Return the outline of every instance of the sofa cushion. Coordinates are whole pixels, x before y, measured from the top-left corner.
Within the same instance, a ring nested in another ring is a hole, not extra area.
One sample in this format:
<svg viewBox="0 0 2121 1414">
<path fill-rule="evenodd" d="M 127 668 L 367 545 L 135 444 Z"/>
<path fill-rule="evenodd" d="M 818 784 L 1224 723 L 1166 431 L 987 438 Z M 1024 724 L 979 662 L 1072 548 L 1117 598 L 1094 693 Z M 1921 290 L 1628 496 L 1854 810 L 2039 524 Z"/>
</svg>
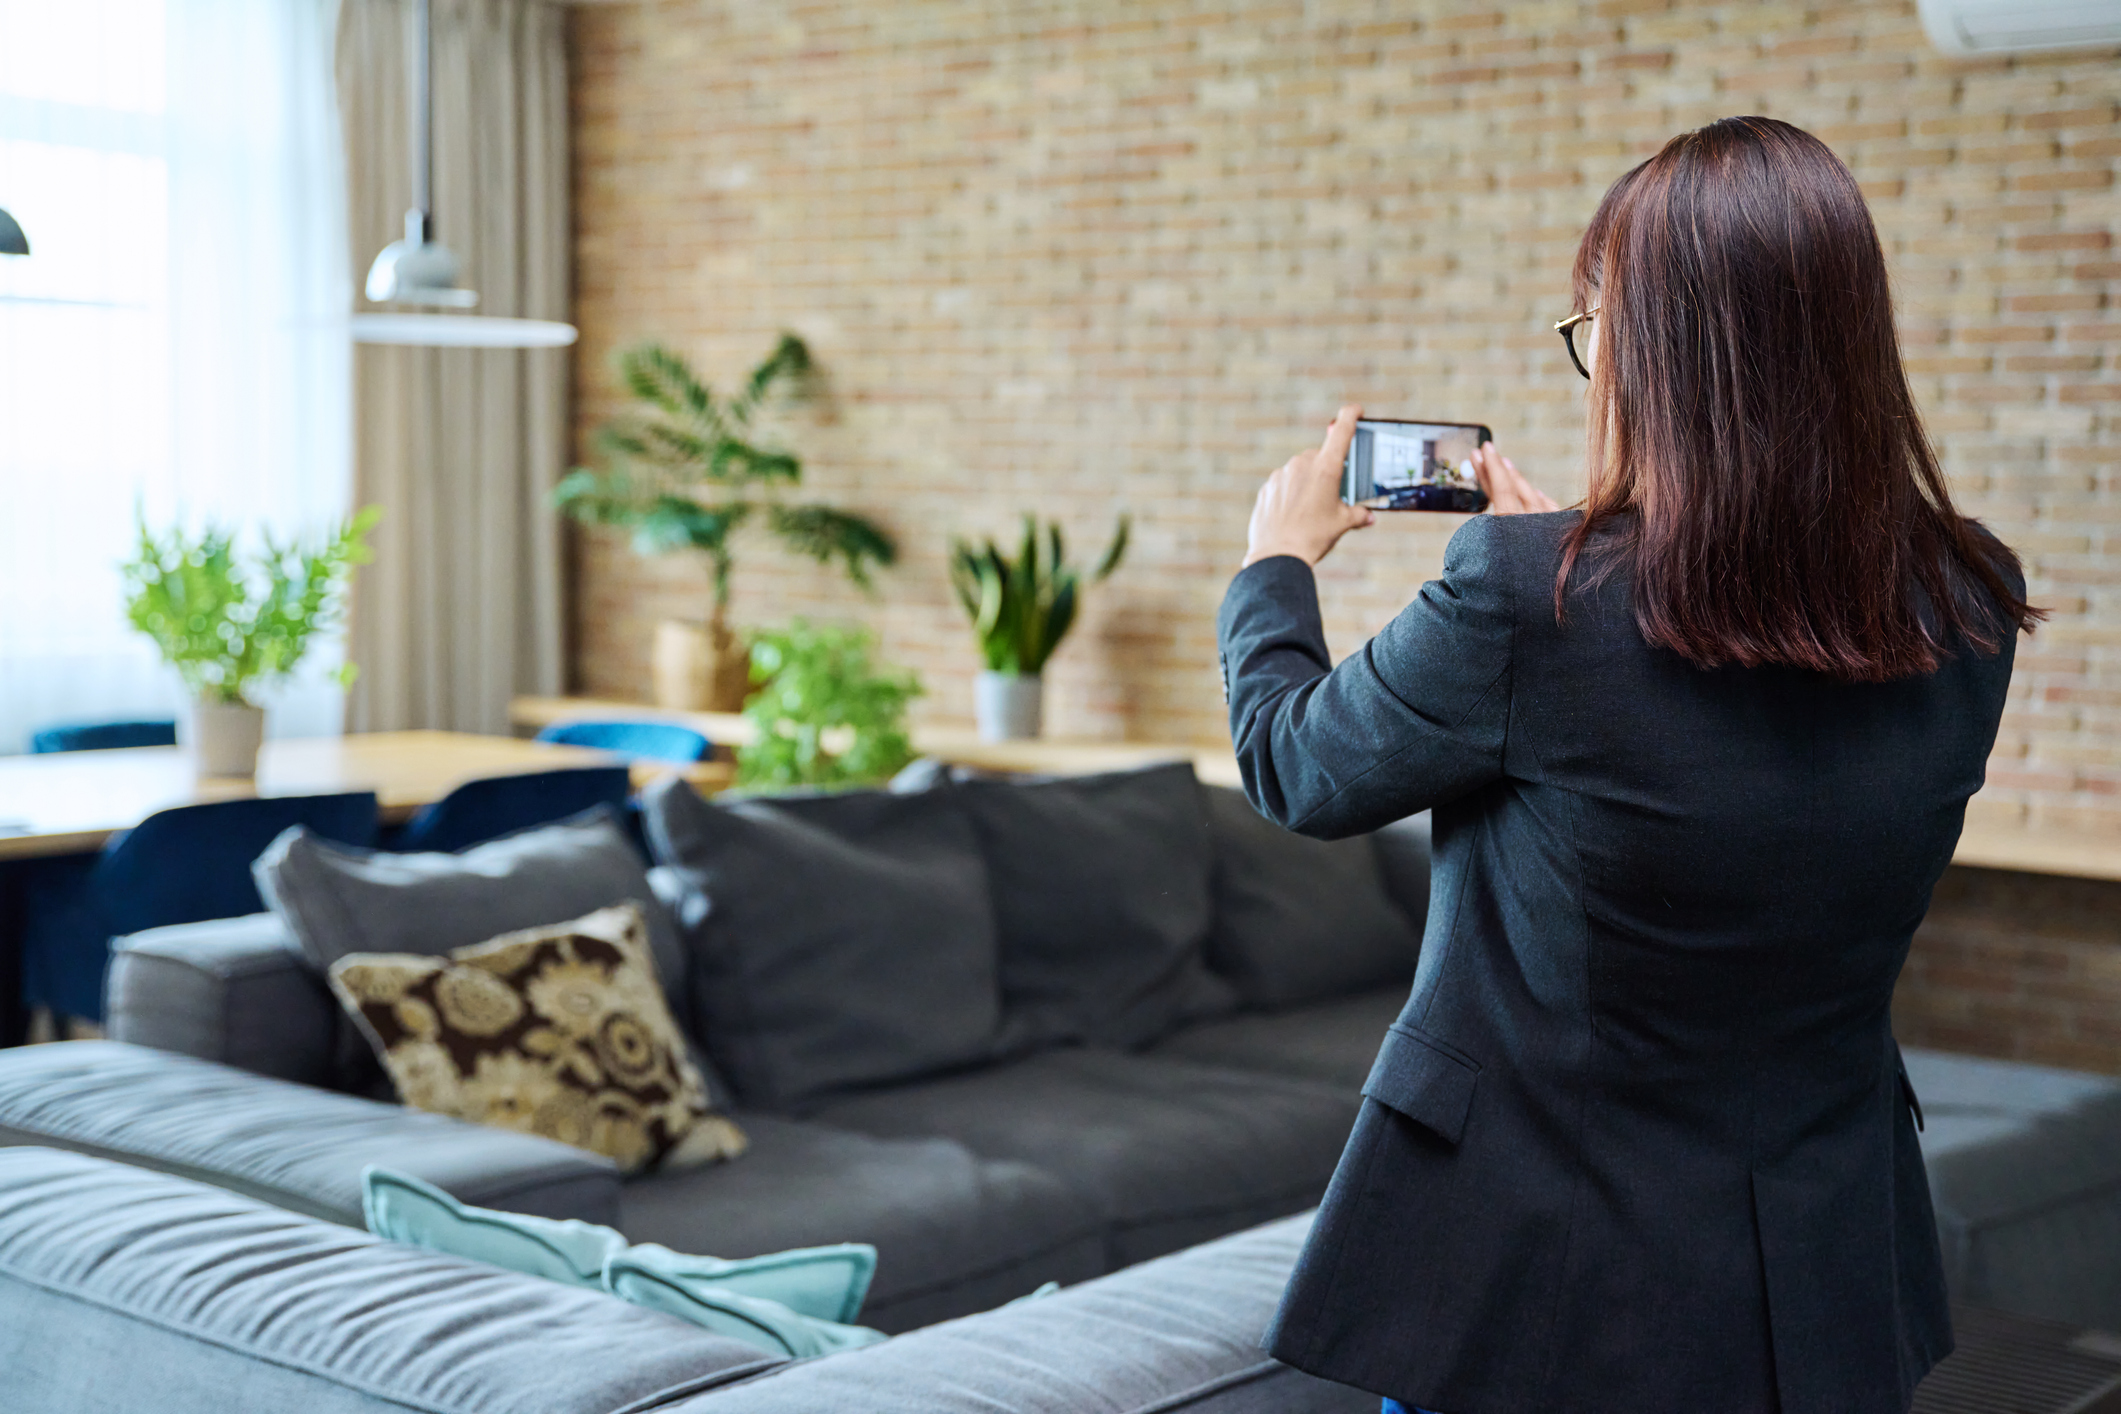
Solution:
<svg viewBox="0 0 2121 1414">
<path fill-rule="evenodd" d="M 983 1159 L 950 1140 L 930 1137 L 888 1138 L 753 1112 L 739 1115 L 752 1146 L 740 1163 L 630 1181 L 621 1191 L 618 1227 L 632 1240 L 733 1259 L 837 1242 L 864 1242 L 877 1248 L 877 1268 L 861 1320 L 892 1332 L 983 1309 L 1028 1293 L 1046 1280 L 1078 1281 L 1104 1271 L 1104 1226 L 1089 1204 L 1057 1179 L 1022 1163 Z"/>
<path fill-rule="evenodd" d="M 942 1135 L 990 1158 L 1022 1160 L 1059 1178 L 1087 1198 L 1109 1223 L 1108 1266 L 1121 1266 L 1315 1204 L 1324 1192 L 1361 1103 L 1353 1090 L 1158 1056 L 1060 1049 L 984 1071 L 834 1101 L 819 1115 L 823 1122 L 883 1135 Z"/>
<path fill-rule="evenodd" d="M 770 1368 L 775 1362 L 754 1349 L 615 1298 L 383 1241 L 368 1234 L 303 1218 L 221 1189 L 79 1155 L 27 1148 L 0 1151 L 0 1398 L 11 1414 L 116 1409 L 198 1414 L 271 1409 L 316 1414 L 517 1414 L 533 1410 L 608 1410 L 663 1402 Z"/>
<path fill-rule="evenodd" d="M 657 982 L 641 906 L 628 903 L 556 925 L 523 930 L 439 956 L 356 953 L 332 964 L 330 984 L 371 1042 L 403 1101 L 418 1109 L 550 1138 L 603 1154 L 628 1172 L 735 1158 L 743 1152 L 743 1134 L 729 1119 L 709 1109 L 706 1087 Z"/>
<path fill-rule="evenodd" d="M 633 901 L 645 911 L 660 981 L 675 995 L 682 989 L 684 957 L 672 922 L 657 902 L 641 858 L 610 811 L 602 807 L 572 819 L 534 828 L 454 854 L 372 851 L 329 843 L 297 826 L 280 836 L 253 866 L 260 890 L 320 974 L 347 954 L 365 952 L 440 954 L 517 930 L 559 923 L 610 906 Z"/>
<path fill-rule="evenodd" d="M 554 1219 L 467 1204 L 426 1181 L 376 1164 L 363 1168 L 363 1212 L 367 1230 L 378 1237 L 588 1289 L 603 1290 L 603 1271 L 609 1258 L 628 1247 L 625 1238 L 616 1229 L 575 1219 Z"/>
<path fill-rule="evenodd" d="M 1370 1072 L 1387 1028 L 1397 1019 L 1408 998 L 1409 986 L 1405 982 L 1278 1013 L 1249 1013 L 1207 1021 L 1181 1031 L 1157 1045 L 1150 1053 L 1240 1070 L 1251 1070 L 1323 1082 L 1353 1093 L 1359 1091 Z"/>
<path fill-rule="evenodd" d="M 967 820 L 946 792 L 906 796 L 871 791 L 710 805 L 675 777 L 648 790 L 643 813 L 658 860 L 684 874 L 697 891 L 697 904 L 682 916 L 692 959 L 693 998 L 701 1038 L 744 1106 L 793 1113 L 834 1090 L 893 1081 L 984 1059 L 993 1046 L 999 1015 L 994 925 L 985 872 Z"/>
<path fill-rule="evenodd" d="M 1000 941 L 1005 1054 L 1073 1040 L 1127 1047 L 1143 1046 L 1188 1021 L 1234 1009 L 1235 992 L 1206 968 L 1204 953 L 1211 917 L 1212 850 L 1191 765 L 1180 764 L 1122 773 L 1024 783 L 974 780 L 931 794 L 961 799 L 977 827 L 989 874 Z"/>
<path fill-rule="evenodd" d="M 861 1410 L 868 1414 L 1280 1414 L 1376 1414 L 1378 1396 L 1308 1376 L 1267 1358 L 1258 1347 L 1308 1230 L 1309 1218 L 1299 1216 L 1060 1291 L 1050 1297 L 922 1330 L 868 1350 L 780 1367 L 766 1376 L 678 1403 L 670 1414 L 814 1414 L 818 1411 Z"/>
<path fill-rule="evenodd" d="M 1424 811 L 1384 826 L 1368 836 L 1378 859 L 1381 883 L 1389 896 L 1407 918 L 1417 939 L 1422 935 L 1427 919 L 1431 877 L 1431 813 Z"/>
<path fill-rule="evenodd" d="M 716 1260 L 684 1256 L 655 1244 L 639 1244 L 611 1257 L 603 1274 L 606 1289 L 628 1302 L 663 1312 L 771 1353 L 797 1358 L 808 1358 L 872 1345 L 886 1339 L 884 1332 L 796 1308 L 776 1299 L 752 1294 L 736 1283 L 717 1280 Z"/>
<path fill-rule="evenodd" d="M 1947 1281 L 1956 1300 L 2111 1331 L 2121 1327 L 2121 1153 L 2121 1079 L 2018 1062 L 1994 1060 L 1909 1048 L 1903 1058 L 1926 1119 L 1921 1141 L 1943 1247 Z"/>
<path fill-rule="evenodd" d="M 299 1212 L 356 1227 L 363 1226 L 361 1172 L 369 1163 L 404 1170 L 476 1204 L 547 1216 L 609 1223 L 617 1214 L 618 1175 L 610 1160 L 559 1143 L 249 1074 L 213 1063 L 114 1042 L 83 1041 L 0 1052 L 0 1146 L 31 1144 L 72 1149 L 199 1179 Z"/>
<path fill-rule="evenodd" d="M 1206 949 L 1210 967 L 1233 983 L 1242 1002 L 1250 1008 L 1279 1009 L 1335 997 L 1412 976 L 1420 945 L 1419 933 L 1384 891 L 1377 848 L 1367 836 L 1328 842 L 1297 835 L 1261 817 L 1239 790 L 1202 786 L 1214 851 L 1214 918 Z"/>
</svg>

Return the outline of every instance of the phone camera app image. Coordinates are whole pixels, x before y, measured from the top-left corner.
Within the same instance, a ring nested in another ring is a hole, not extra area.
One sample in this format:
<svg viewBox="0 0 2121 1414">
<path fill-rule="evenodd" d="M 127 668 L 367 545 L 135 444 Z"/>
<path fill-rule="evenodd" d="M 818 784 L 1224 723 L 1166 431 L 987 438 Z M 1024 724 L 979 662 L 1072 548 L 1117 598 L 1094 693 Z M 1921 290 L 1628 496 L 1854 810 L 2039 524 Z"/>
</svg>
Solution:
<svg viewBox="0 0 2121 1414">
<path fill-rule="evenodd" d="M 1480 428 L 1470 425 L 1365 421 L 1358 421 L 1343 472 L 1343 499 L 1351 504 L 1368 504 L 1377 509 L 1474 513 L 1486 508 L 1488 500 L 1479 487 L 1472 460 L 1478 448 Z"/>
</svg>

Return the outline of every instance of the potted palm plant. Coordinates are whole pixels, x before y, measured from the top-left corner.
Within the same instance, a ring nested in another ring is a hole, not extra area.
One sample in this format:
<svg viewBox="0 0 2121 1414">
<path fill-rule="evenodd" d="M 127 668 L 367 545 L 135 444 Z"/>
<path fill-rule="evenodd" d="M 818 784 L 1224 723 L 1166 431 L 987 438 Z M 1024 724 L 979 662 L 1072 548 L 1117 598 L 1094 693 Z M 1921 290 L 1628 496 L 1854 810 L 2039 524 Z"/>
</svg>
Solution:
<svg viewBox="0 0 2121 1414">
<path fill-rule="evenodd" d="M 262 550 L 248 557 L 237 554 L 234 533 L 208 524 L 194 537 L 177 527 L 158 535 L 140 520 L 136 552 L 122 565 L 130 623 L 148 636 L 182 680 L 191 698 L 185 734 L 201 776 L 254 776 L 265 716 L 254 697 L 258 689 L 286 678 L 300 665 L 317 634 L 338 622 L 353 569 L 373 558 L 366 541 L 381 512 L 370 506 L 309 548 L 261 535 Z M 352 681 L 353 665 L 340 668 L 341 683 Z"/>
<path fill-rule="evenodd" d="M 812 366 L 809 350 L 794 334 L 785 335 L 734 396 L 718 397 L 678 354 L 655 344 L 622 353 L 618 365 L 624 384 L 642 406 L 636 414 L 605 425 L 594 435 L 608 462 L 603 469 L 576 468 L 556 486 L 553 502 L 580 523 L 628 529 L 638 553 L 692 552 L 707 559 L 712 603 L 705 621 L 667 621 L 658 625 L 653 657 L 654 698 L 660 707 L 738 711 L 749 691 L 750 656 L 727 616 L 737 532 L 756 524 L 798 553 L 838 566 L 858 587 L 871 588 L 869 570 L 896 561 L 893 537 L 870 519 L 820 504 L 790 503 L 785 493 L 801 481 L 801 465 L 796 456 L 755 441 L 754 422 L 777 398 L 799 399 L 807 393 Z"/>
<path fill-rule="evenodd" d="M 1026 516 L 1019 551 L 1012 560 L 990 539 L 977 548 L 962 540 L 953 541 L 951 567 L 952 584 L 974 627 L 987 666 L 975 683 L 975 711 L 982 740 L 1036 738 L 1043 726 L 1043 667 L 1074 624 L 1082 588 L 1082 574 L 1067 562 L 1062 531 L 1056 522 L 1041 531 L 1035 518 Z M 1112 538 L 1090 578 L 1102 582 L 1118 567 L 1127 547 L 1131 522 L 1122 514 Z"/>
</svg>

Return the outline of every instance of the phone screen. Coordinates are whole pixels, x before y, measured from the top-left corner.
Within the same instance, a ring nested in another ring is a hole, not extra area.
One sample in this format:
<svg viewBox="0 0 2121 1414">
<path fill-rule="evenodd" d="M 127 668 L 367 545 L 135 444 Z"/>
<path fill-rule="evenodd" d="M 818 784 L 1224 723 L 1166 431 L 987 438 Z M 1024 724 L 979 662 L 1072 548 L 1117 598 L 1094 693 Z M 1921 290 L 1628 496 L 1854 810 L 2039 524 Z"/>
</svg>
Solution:
<svg viewBox="0 0 2121 1414">
<path fill-rule="evenodd" d="M 1485 425 L 1363 419 L 1358 421 L 1343 470 L 1342 497 L 1349 504 L 1370 504 L 1379 509 L 1473 512 L 1486 508 L 1487 498 L 1479 489 L 1472 458 L 1481 444 L 1492 437 Z"/>
</svg>

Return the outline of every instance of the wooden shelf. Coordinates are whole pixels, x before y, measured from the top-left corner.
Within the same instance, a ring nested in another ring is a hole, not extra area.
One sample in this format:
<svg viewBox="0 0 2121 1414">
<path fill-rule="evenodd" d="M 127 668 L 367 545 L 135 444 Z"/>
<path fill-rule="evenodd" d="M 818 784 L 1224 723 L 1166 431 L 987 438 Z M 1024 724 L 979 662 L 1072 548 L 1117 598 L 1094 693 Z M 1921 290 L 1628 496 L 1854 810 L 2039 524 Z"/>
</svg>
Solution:
<svg viewBox="0 0 2121 1414">
<path fill-rule="evenodd" d="M 1227 746 L 1044 738 L 1023 741 L 987 742 L 964 728 L 917 728 L 913 734 L 914 749 L 923 755 L 989 770 L 1038 774 L 1084 774 L 1129 769 L 1165 761 L 1191 760 L 1202 781 L 1235 787 L 1240 782 L 1235 758 Z M 583 720 L 669 722 L 692 727 L 718 745 L 739 747 L 753 740 L 749 721 L 737 713 L 672 711 L 624 701 L 576 697 L 518 697 L 511 704 L 511 721 L 532 731 L 563 722 Z"/>
<path fill-rule="evenodd" d="M 914 733 L 914 747 L 924 755 L 991 770 L 1043 774 L 1083 774 L 1132 768 L 1161 761 L 1192 760 L 1202 781 L 1235 787 L 1241 783 L 1234 757 L 1227 746 L 1050 739 L 983 743 L 973 732 L 959 728 L 923 728 Z M 2121 839 L 2033 827 L 1972 823 L 1965 829 L 1953 861 L 1959 865 L 2061 876 L 2121 881 Z M 622 701 L 563 697 L 521 697 L 512 702 L 512 721 L 532 730 L 561 721 L 584 719 L 671 721 L 694 727 L 719 745 L 740 746 L 751 741 L 750 724 L 740 714 L 670 711 Z"/>
</svg>

